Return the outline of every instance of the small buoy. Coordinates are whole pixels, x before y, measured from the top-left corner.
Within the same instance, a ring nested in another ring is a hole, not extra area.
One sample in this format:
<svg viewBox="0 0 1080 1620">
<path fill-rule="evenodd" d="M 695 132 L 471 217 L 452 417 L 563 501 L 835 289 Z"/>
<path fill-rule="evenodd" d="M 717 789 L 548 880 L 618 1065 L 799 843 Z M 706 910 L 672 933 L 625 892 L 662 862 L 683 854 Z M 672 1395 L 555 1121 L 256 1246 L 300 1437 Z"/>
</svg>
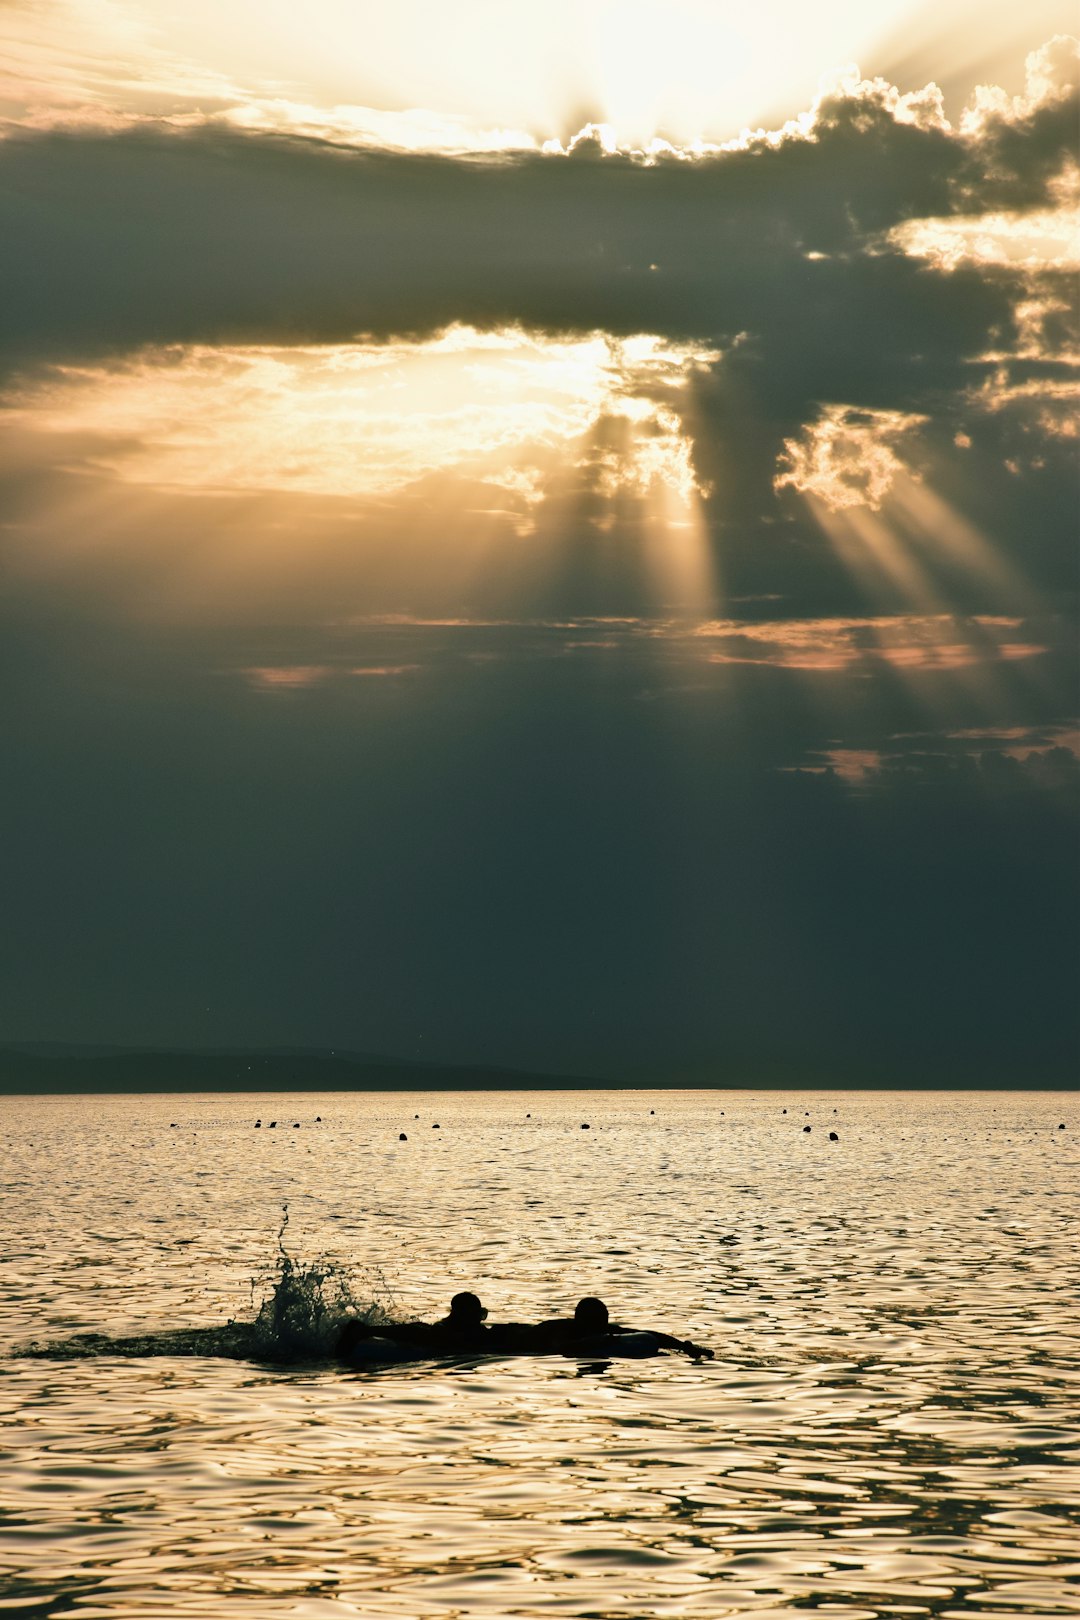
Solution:
<svg viewBox="0 0 1080 1620">
<path fill-rule="evenodd" d="M 581 1126 L 581 1130 L 588 1130 L 592 1127 L 587 1123 L 583 1123 Z"/>
<path fill-rule="evenodd" d="M 403 1142 L 408 1140 L 407 1136 L 403 1131 L 399 1136 L 398 1140 Z"/>
<path fill-rule="evenodd" d="M 803 1128 L 803 1133 L 807 1133 L 811 1131 L 812 1127 L 806 1124 Z"/>
<path fill-rule="evenodd" d="M 829 1141 L 839 1141 L 839 1135 L 835 1132 L 829 1132 Z"/>
</svg>

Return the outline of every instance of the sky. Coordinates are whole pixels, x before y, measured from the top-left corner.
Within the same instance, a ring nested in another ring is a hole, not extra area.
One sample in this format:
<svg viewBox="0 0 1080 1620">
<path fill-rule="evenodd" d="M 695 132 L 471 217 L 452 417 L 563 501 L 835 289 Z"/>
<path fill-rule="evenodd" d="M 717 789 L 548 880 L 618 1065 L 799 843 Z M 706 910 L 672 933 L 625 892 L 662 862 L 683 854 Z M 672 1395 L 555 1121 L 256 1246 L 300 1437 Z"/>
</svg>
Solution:
<svg viewBox="0 0 1080 1620">
<path fill-rule="evenodd" d="M 737 5 L 707 0 L 404 0 L 391 10 L 364 1 L 0 0 L 0 895 L 0 1040 L 207 1046 L 305 1045 L 611 1078 L 1040 1086 L 1075 1081 L 1080 950 L 1080 683 L 1077 658 L 1080 189 L 1075 8 L 1057 3 Z"/>
</svg>

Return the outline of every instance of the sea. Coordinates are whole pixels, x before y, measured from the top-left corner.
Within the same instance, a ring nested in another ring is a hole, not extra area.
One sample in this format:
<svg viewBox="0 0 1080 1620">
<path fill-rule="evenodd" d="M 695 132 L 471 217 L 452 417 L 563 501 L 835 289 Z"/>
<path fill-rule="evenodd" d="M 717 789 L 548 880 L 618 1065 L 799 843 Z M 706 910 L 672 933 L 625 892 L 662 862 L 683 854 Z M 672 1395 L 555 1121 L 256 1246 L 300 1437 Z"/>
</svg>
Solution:
<svg viewBox="0 0 1080 1620">
<path fill-rule="evenodd" d="M 1041 1620 L 1080 1613 L 1079 1112 L 1074 1094 L 1045 1092 L 599 1091 L 556 1092 L 91 1096 L 0 1099 L 0 1616 L 117 1620 L 434 1620 L 502 1616 L 596 1620 L 940 1617 L 944 1620 Z M 715 1355 L 587 1362 L 558 1355 L 478 1358 L 350 1371 L 333 1360 L 333 1338 L 347 1316 L 434 1319 L 463 1288 L 479 1293 L 494 1322 L 567 1314 L 581 1295 L 600 1294 L 619 1322 L 690 1337 Z"/>
</svg>

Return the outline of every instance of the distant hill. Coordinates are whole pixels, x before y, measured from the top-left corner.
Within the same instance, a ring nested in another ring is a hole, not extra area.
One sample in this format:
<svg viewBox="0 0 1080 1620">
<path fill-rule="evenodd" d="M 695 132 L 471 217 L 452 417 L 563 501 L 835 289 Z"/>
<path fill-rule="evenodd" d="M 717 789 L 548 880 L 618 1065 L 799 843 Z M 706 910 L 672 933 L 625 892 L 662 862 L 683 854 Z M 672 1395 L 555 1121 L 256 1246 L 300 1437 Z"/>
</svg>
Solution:
<svg viewBox="0 0 1080 1620">
<path fill-rule="evenodd" d="M 978 1061 L 965 1066 L 945 1061 L 902 1070 L 884 1060 L 826 1065 L 808 1058 L 772 1060 L 765 1053 L 732 1055 L 725 1063 L 643 1067 L 601 1076 L 559 1075 L 477 1065 L 446 1065 L 343 1050 L 279 1047 L 250 1050 L 228 1048 L 193 1050 L 56 1043 L 12 1043 L 0 1048 L 0 1096 L 104 1093 L 497 1091 L 622 1089 L 631 1090 L 1074 1090 L 1073 1069 L 1035 1075 Z"/>
<path fill-rule="evenodd" d="M 27 1043 L 0 1048 L 0 1095 L 90 1094 L 94 1093 L 408 1091 L 591 1089 L 604 1083 L 593 1078 L 555 1076 L 508 1069 L 430 1064 L 341 1051 L 281 1048 L 252 1051 L 228 1050 L 195 1051 L 83 1046 L 59 1043 Z"/>
</svg>

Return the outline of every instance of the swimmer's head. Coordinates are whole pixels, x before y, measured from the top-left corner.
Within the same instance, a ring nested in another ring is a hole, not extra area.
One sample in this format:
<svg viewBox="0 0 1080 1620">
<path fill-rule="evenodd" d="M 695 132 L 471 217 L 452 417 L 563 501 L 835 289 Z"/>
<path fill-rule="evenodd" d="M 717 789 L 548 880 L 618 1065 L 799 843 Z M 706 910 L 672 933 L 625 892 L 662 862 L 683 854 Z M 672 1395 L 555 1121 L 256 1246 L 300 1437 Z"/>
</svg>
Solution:
<svg viewBox="0 0 1080 1620">
<path fill-rule="evenodd" d="M 596 1297 L 589 1296 L 580 1300 L 575 1308 L 574 1319 L 576 1327 L 590 1333 L 602 1333 L 607 1330 L 609 1319 L 608 1309 L 602 1300 Z"/>
<path fill-rule="evenodd" d="M 453 1296 L 450 1307 L 450 1318 L 455 1324 L 466 1325 L 479 1325 L 488 1314 L 476 1294 L 466 1291 Z"/>
</svg>

